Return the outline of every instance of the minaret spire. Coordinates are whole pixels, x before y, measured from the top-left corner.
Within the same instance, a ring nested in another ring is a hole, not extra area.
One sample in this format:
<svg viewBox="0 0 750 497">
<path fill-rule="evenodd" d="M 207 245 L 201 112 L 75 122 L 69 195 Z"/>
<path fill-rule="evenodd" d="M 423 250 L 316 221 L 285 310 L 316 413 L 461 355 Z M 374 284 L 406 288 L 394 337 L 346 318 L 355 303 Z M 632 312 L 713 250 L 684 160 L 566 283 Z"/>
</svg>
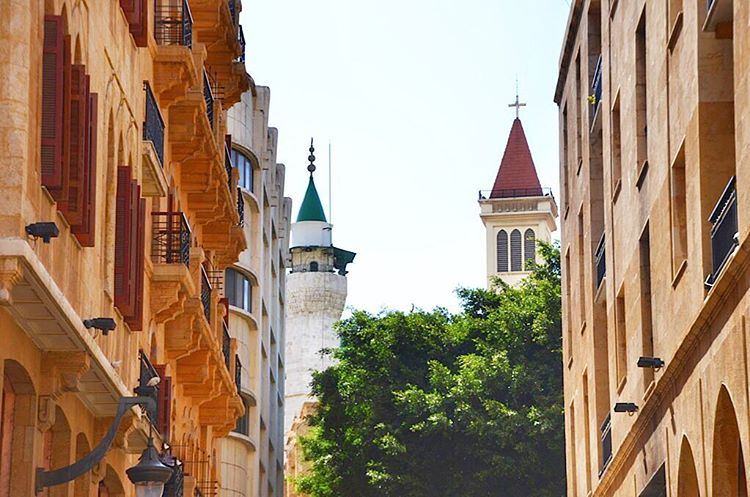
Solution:
<svg viewBox="0 0 750 497">
<path fill-rule="evenodd" d="M 309 150 L 310 154 L 308 158 L 310 162 L 310 163 L 307 167 L 307 169 L 310 173 L 311 177 L 316 168 L 316 167 L 314 163 L 315 159 L 316 159 L 314 153 L 315 149 L 314 146 L 313 139 L 311 136 L 311 141 Z"/>
</svg>

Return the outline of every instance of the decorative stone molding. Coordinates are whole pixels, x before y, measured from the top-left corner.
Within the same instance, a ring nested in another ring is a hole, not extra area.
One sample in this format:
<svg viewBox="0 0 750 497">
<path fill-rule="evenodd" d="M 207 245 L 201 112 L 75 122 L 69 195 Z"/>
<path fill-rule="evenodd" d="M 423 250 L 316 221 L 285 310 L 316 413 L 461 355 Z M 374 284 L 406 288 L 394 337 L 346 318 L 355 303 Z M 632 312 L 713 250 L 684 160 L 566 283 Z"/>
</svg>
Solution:
<svg viewBox="0 0 750 497">
<path fill-rule="evenodd" d="M 22 278 L 22 270 L 21 265 L 18 259 L 14 257 L 2 257 L 0 260 L 0 305 L 12 305 L 11 293 L 12 289 Z"/>
<path fill-rule="evenodd" d="M 50 395 L 41 395 L 38 400 L 37 421 L 37 427 L 39 431 L 43 433 L 51 429 L 55 422 L 57 402 Z"/>
<path fill-rule="evenodd" d="M 42 390 L 47 393 L 51 399 L 57 401 L 65 392 L 79 392 L 80 388 L 80 379 L 91 367 L 90 360 L 90 356 L 83 351 L 78 351 L 74 352 L 45 352 L 43 356 L 42 365 L 42 371 L 45 384 Z"/>
</svg>

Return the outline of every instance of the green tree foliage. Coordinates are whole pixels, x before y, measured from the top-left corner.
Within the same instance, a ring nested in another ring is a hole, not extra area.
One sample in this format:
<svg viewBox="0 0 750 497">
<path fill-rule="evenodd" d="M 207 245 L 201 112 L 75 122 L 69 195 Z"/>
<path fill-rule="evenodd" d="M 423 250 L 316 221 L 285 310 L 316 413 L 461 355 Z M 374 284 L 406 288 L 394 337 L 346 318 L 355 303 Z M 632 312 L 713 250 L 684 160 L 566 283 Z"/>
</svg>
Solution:
<svg viewBox="0 0 750 497">
<path fill-rule="evenodd" d="M 339 364 L 315 375 L 313 388 L 321 403 L 317 415 L 310 419 L 312 430 L 302 441 L 304 453 L 313 466 L 310 473 L 296 481 L 299 490 L 315 497 L 484 497 L 513 496 L 558 497 L 565 493 L 561 345 L 560 255 L 557 247 L 542 246 L 540 250 L 544 263 L 533 267 L 533 273 L 517 288 L 498 283 L 498 291 L 459 289 L 463 311 L 455 316 L 441 309 L 430 312 L 386 312 L 374 315 L 359 311 L 337 325 L 342 347 L 333 352 Z"/>
</svg>

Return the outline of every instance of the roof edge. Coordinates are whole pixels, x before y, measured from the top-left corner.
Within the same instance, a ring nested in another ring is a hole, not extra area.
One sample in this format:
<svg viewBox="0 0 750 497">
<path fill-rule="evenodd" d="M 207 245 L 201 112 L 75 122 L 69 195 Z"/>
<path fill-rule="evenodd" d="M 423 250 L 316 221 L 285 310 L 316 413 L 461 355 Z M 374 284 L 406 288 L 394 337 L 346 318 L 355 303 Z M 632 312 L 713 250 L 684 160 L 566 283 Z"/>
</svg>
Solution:
<svg viewBox="0 0 750 497">
<path fill-rule="evenodd" d="M 556 86 L 554 97 L 554 102 L 559 105 L 561 100 L 564 84 L 567 77 L 568 69 L 572 55 L 574 45 L 583 11 L 583 0 L 574 0 L 571 6 L 571 9 L 567 23 L 566 32 L 563 41 L 563 47 L 560 55 L 558 80 Z"/>
</svg>

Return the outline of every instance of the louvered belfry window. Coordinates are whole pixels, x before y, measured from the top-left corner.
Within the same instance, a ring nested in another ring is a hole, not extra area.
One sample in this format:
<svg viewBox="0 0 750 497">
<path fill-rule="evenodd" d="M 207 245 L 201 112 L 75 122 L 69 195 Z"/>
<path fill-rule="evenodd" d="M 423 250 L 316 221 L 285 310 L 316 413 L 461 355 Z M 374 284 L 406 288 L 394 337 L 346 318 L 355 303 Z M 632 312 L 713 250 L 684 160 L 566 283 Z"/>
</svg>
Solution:
<svg viewBox="0 0 750 497">
<path fill-rule="evenodd" d="M 511 271 L 522 271 L 522 240 L 521 233 L 518 229 L 514 229 L 511 233 L 510 237 L 511 257 Z"/>
<path fill-rule="evenodd" d="M 535 233 L 533 229 L 527 229 L 524 234 L 524 269 L 527 270 L 529 269 L 526 263 L 535 261 L 536 253 L 536 246 Z"/>
<path fill-rule="evenodd" d="M 44 26 L 41 134 L 41 169 L 42 183 L 58 203 L 58 208 L 71 226 L 71 230 L 82 246 L 89 247 L 94 245 L 96 174 L 96 165 L 98 102 L 97 95 L 90 92 L 90 79 L 86 72 L 85 66 L 71 63 L 71 41 L 69 36 L 65 35 L 63 18 L 59 16 L 45 16 Z"/>
<path fill-rule="evenodd" d="M 146 210 L 145 199 L 141 198 L 141 188 L 132 177 L 132 168 L 128 166 L 118 166 L 116 206 L 115 235 L 115 304 L 132 330 L 142 330 L 144 270 L 145 230 L 145 214 Z"/>
<path fill-rule="evenodd" d="M 500 230 L 497 235 L 497 272 L 508 272 L 508 236 L 506 230 Z"/>
</svg>

